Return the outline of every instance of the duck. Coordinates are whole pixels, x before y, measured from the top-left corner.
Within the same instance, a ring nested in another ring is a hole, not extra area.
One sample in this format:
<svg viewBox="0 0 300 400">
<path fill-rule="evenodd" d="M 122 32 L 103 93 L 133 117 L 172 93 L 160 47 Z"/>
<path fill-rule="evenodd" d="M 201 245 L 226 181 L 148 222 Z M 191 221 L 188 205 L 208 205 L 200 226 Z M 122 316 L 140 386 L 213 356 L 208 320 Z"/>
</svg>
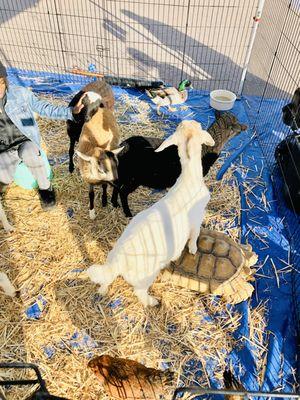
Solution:
<svg viewBox="0 0 300 400">
<path fill-rule="evenodd" d="M 184 103 L 188 97 L 188 88 L 191 89 L 192 87 L 191 83 L 188 79 L 184 79 L 186 80 L 181 81 L 178 88 L 172 87 L 167 87 L 146 89 L 146 93 L 150 98 L 153 103 L 157 105 L 157 114 L 160 115 L 159 109 L 163 106 L 167 106 L 169 111 L 173 112 L 176 111 L 176 108 L 170 106 L 172 105 Z"/>
</svg>

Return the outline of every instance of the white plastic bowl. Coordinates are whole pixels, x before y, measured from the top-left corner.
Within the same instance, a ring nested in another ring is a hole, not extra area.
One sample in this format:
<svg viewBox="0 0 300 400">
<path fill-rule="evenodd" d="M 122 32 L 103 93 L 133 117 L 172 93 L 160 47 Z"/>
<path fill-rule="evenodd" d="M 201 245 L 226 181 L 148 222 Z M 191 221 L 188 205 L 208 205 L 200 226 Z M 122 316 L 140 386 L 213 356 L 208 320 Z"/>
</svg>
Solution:
<svg viewBox="0 0 300 400">
<path fill-rule="evenodd" d="M 211 92 L 210 93 L 210 106 L 217 110 L 222 111 L 226 111 L 232 109 L 234 105 L 236 99 L 236 95 L 232 92 L 227 90 L 215 90 Z"/>
</svg>

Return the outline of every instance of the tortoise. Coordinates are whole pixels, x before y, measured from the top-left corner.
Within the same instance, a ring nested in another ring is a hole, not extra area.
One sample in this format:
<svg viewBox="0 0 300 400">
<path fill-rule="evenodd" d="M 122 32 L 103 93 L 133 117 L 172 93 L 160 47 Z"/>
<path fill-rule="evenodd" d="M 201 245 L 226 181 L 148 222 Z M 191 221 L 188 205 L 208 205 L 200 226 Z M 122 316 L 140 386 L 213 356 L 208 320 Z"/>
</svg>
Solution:
<svg viewBox="0 0 300 400">
<path fill-rule="evenodd" d="M 215 295 L 223 296 L 228 303 L 236 304 L 250 297 L 254 289 L 248 281 L 254 280 L 252 267 L 257 261 L 257 256 L 252 250 L 251 244 L 246 245 L 238 244 L 226 234 L 216 231 L 206 229 L 202 229 L 197 244 L 198 249 L 195 255 L 189 253 L 187 245 L 181 255 L 175 262 L 171 262 L 167 268 L 163 271 L 163 279 L 170 279 L 179 286 L 202 293 L 211 293 Z"/>
</svg>

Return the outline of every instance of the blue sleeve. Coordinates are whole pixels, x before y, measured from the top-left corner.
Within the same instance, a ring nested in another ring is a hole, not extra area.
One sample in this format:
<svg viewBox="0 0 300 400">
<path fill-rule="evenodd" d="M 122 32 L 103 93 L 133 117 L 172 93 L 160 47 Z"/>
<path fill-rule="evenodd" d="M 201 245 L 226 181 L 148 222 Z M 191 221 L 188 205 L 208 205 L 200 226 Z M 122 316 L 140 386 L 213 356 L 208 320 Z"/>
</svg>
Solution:
<svg viewBox="0 0 300 400">
<path fill-rule="evenodd" d="M 29 95 L 29 103 L 32 111 L 38 113 L 41 117 L 45 117 L 50 119 L 63 120 L 73 120 L 72 109 L 71 107 L 61 106 L 54 105 L 44 100 L 41 100 L 30 91 L 28 89 Z"/>
</svg>

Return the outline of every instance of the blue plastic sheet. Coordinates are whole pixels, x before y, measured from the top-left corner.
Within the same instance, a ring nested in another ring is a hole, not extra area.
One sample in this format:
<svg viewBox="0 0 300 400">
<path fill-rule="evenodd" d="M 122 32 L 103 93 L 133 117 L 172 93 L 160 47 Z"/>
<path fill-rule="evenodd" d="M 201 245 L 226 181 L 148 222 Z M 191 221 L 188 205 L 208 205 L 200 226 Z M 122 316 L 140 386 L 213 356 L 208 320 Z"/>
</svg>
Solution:
<svg viewBox="0 0 300 400">
<path fill-rule="evenodd" d="M 249 341 L 249 302 L 243 302 L 235 307 L 242 315 L 241 324 L 234 336 L 243 340 L 243 345 L 228 355 L 228 363 L 232 364 L 236 374 L 246 389 L 270 391 L 278 389 L 287 392 L 292 391 L 292 387 L 295 382 L 295 372 L 297 361 L 297 352 L 295 314 L 293 296 L 300 294 L 292 291 L 292 275 L 288 268 L 290 246 L 287 233 L 277 209 L 277 201 L 274 192 L 270 173 L 258 142 L 248 131 L 232 139 L 225 148 L 226 154 L 230 153 L 219 173 L 219 178 L 233 162 L 236 168 L 235 175 L 239 183 L 242 210 L 241 221 L 242 241 L 250 243 L 259 257 L 258 267 L 259 271 L 255 284 L 255 291 L 250 303 L 253 308 L 261 301 L 266 301 L 267 311 L 267 348 L 266 369 L 263 383 L 260 388 L 256 376 L 257 372 L 256 344 Z M 29 73 L 12 70 L 9 75 L 17 83 L 32 87 L 34 91 L 52 93 L 58 95 L 71 95 L 89 80 L 68 75 L 62 76 L 53 74 Z M 205 129 L 214 121 L 214 111 L 209 105 L 209 95 L 203 92 L 192 91 L 186 104 L 188 108 L 177 107 L 177 111 L 173 113 L 166 112 L 165 117 L 168 121 L 177 123 L 184 119 L 194 119 L 200 122 Z M 260 99 L 253 97 L 236 101 L 233 112 L 241 122 L 249 124 L 249 101 L 256 107 Z M 260 127 L 265 129 L 266 135 L 273 132 L 272 124 L 280 117 L 278 110 L 282 106 L 271 98 L 260 112 L 269 112 L 268 126 Z M 145 95 L 133 89 L 123 89 L 115 87 L 114 91 L 117 98 L 125 92 L 130 96 L 137 96 L 149 101 Z M 222 383 L 212 378 L 216 362 L 208 359 L 207 370 L 213 387 L 221 387 Z M 190 365 L 185 365 L 185 376 L 189 371 L 198 371 L 201 367 L 195 359 Z M 290 225 L 300 223 L 290 216 Z M 153 104 L 153 118 L 160 118 L 156 114 Z M 251 191 L 246 195 L 246 187 L 251 187 Z M 117 307 L 121 306 L 118 302 L 110 305 Z M 277 110 L 271 116 L 272 109 Z M 170 129 L 165 135 L 171 134 Z"/>
<path fill-rule="evenodd" d="M 25 313 L 28 319 L 32 319 L 35 320 L 40 319 L 45 308 L 47 304 L 47 301 L 42 295 L 38 295 L 37 300 L 30 306 L 25 310 Z"/>
<path fill-rule="evenodd" d="M 58 349 L 63 350 L 70 350 L 70 349 L 78 354 L 81 354 L 87 357 L 88 359 L 94 356 L 95 349 L 100 348 L 96 341 L 95 341 L 83 330 L 75 331 L 71 334 L 61 339 L 59 342 L 55 343 L 49 344 L 43 347 L 43 351 L 49 360 L 50 359 L 54 358 L 56 354 Z"/>
</svg>

